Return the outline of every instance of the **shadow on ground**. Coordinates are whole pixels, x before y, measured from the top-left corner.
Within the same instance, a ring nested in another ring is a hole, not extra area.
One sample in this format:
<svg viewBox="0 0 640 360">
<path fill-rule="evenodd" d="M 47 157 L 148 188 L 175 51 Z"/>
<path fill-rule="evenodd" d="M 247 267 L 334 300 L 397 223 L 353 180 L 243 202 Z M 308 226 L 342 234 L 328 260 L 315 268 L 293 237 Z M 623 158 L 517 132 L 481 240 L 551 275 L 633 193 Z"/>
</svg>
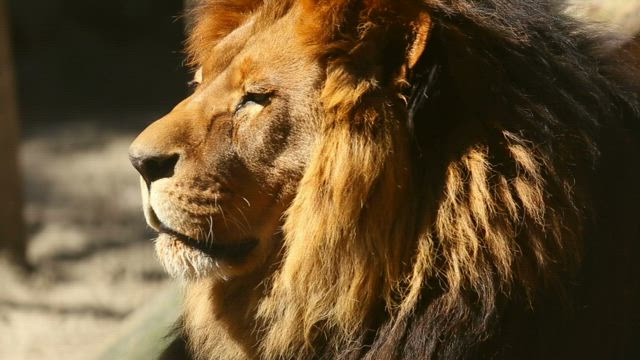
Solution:
<svg viewBox="0 0 640 360">
<path fill-rule="evenodd" d="M 52 359 L 79 360 L 95 353 L 105 340 L 117 332 L 123 320 L 136 310 L 146 305 L 167 282 L 166 276 L 154 257 L 152 239 L 153 235 L 146 226 L 141 211 L 138 177 L 129 164 L 127 154 L 128 145 L 145 124 L 156 118 L 158 114 L 119 114 L 120 121 L 107 122 L 89 117 L 82 121 L 58 121 L 29 123 L 24 132 L 22 147 L 22 158 L 26 203 L 25 214 L 30 241 L 28 256 L 36 271 L 26 278 L 0 270 L 0 281 L 4 289 L 0 292 L 0 359 Z"/>
</svg>

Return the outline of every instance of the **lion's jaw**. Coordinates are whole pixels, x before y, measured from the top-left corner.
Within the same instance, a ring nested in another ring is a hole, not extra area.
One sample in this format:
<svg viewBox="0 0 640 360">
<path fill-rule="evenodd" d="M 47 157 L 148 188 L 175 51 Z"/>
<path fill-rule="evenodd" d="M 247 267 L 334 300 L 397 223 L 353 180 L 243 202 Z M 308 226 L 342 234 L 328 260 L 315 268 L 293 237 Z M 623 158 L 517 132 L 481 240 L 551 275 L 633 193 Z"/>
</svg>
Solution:
<svg viewBox="0 0 640 360">
<path fill-rule="evenodd" d="M 212 52 L 227 54 L 201 64 L 203 77 L 195 93 L 180 104 L 168 115 L 149 126 L 133 143 L 130 150 L 132 160 L 142 175 L 142 192 L 147 223 L 161 234 L 156 241 L 156 252 L 167 271 L 174 276 L 187 279 L 217 278 L 225 280 L 248 274 L 264 267 L 278 250 L 283 215 L 294 195 L 316 136 L 317 112 L 317 85 L 320 74 L 317 64 L 296 47 L 303 46 L 289 40 L 285 34 L 290 30 L 286 24 L 273 31 L 283 32 L 278 45 L 273 43 L 271 33 L 252 34 L 249 22 L 216 46 Z M 275 46 L 284 50 L 279 52 L 269 51 Z"/>
<path fill-rule="evenodd" d="M 143 207 L 146 220 L 149 226 L 158 232 L 158 236 L 155 240 L 155 250 L 158 258 L 165 269 L 172 277 L 185 280 L 193 280 L 211 277 L 226 281 L 249 266 L 247 257 L 259 257 L 251 252 L 260 252 L 260 239 L 271 240 L 277 220 L 271 222 L 261 229 L 255 227 L 252 231 L 241 229 L 248 232 L 233 242 L 215 238 L 217 232 L 214 228 L 213 213 L 207 221 L 209 228 L 204 230 L 197 224 L 191 225 L 192 218 L 184 216 L 178 212 L 167 211 L 167 205 L 170 201 L 162 191 L 150 190 L 147 184 L 142 179 L 141 188 L 143 196 Z M 192 233 L 200 234 L 197 238 L 186 234 Z M 217 209 L 222 217 L 223 210 Z M 244 215 L 242 210 L 238 210 L 240 215 Z M 234 226 L 241 226 L 238 222 Z M 232 221 L 225 218 L 223 221 Z"/>
</svg>

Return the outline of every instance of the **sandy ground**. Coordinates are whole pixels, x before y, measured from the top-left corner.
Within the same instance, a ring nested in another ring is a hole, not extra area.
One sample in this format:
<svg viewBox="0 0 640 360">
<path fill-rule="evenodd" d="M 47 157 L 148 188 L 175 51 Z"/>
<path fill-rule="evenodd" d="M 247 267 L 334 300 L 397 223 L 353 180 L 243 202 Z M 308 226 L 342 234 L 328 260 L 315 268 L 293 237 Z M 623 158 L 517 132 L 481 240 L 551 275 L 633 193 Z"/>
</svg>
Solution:
<svg viewBox="0 0 640 360">
<path fill-rule="evenodd" d="M 26 278 L 14 276 L 6 271 L 0 271 L 0 360 L 39 359 L 87 359 L 116 331 L 125 318 L 139 308 L 167 283 L 166 276 L 154 258 L 151 239 L 153 235 L 146 229 L 141 212 L 137 177 L 127 161 L 127 147 L 137 131 L 131 130 L 105 130 L 91 123 L 75 122 L 29 130 L 22 148 L 22 159 L 26 184 L 26 218 L 31 241 L 28 256 L 37 269 L 34 274 Z"/>
</svg>

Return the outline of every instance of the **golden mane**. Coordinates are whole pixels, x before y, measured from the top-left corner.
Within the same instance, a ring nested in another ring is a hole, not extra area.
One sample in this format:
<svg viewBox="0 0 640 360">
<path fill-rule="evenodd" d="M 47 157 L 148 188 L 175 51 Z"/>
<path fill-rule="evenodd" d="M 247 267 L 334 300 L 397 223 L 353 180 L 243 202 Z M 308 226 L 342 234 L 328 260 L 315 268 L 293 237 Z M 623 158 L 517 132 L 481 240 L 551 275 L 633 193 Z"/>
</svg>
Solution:
<svg viewBox="0 0 640 360">
<path fill-rule="evenodd" d="M 206 62 L 208 58 L 213 55 L 211 51 L 219 41 L 239 27 L 260 4 L 262 2 L 255 0 L 218 0 L 216 1 L 200 1 L 200 4 L 191 10 L 191 16 L 197 16 L 198 20 L 188 39 L 187 48 L 191 64 L 201 64 Z"/>
<path fill-rule="evenodd" d="M 198 64 L 206 61 L 212 47 L 254 15 L 276 17 L 299 5 L 304 15 L 296 35 L 307 39 L 310 53 L 326 64 L 327 71 L 321 100 L 325 107 L 323 131 L 285 219 L 282 261 L 265 284 L 265 295 L 258 303 L 256 330 L 260 356 L 267 359 L 294 358 L 411 358 L 417 354 L 446 358 L 466 357 L 494 334 L 502 318 L 508 317 L 507 304 L 516 303 L 527 313 L 549 299 L 571 298 L 572 287 L 567 285 L 582 275 L 586 241 L 596 233 L 590 224 L 601 183 L 595 180 L 603 140 L 598 127 L 637 117 L 635 99 L 600 65 L 603 61 L 618 69 L 611 59 L 598 58 L 597 43 L 601 38 L 574 31 L 581 26 L 551 10 L 546 2 L 525 5 L 509 0 L 493 0 L 484 5 L 471 1 L 320 1 L 306 0 L 298 3 L 270 1 L 208 1 L 199 11 L 199 20 L 189 40 L 190 55 Z"/>
</svg>

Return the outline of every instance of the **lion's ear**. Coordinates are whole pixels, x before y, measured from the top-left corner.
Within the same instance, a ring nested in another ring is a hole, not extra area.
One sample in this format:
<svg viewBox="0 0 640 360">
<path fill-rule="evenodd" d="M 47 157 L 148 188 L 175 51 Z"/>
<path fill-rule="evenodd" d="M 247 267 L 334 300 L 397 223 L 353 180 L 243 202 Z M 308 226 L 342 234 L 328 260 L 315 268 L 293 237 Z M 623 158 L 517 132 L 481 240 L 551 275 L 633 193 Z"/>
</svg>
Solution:
<svg viewBox="0 0 640 360">
<path fill-rule="evenodd" d="M 301 4 L 303 13 L 298 31 L 305 36 L 307 43 L 318 45 L 314 49 L 323 50 L 331 50 L 330 58 L 337 54 L 358 67 L 358 71 L 362 74 L 372 71 L 387 74 L 395 73 L 399 70 L 410 70 L 414 68 L 426 50 L 432 28 L 432 19 L 423 3 L 394 0 L 373 0 L 369 1 L 347 0 L 303 0 Z"/>
<path fill-rule="evenodd" d="M 427 47 L 433 24 L 430 16 L 426 12 L 422 12 L 418 16 L 416 20 L 411 23 L 410 45 L 406 57 L 406 64 L 409 70 L 412 70 L 421 58 Z"/>
</svg>

